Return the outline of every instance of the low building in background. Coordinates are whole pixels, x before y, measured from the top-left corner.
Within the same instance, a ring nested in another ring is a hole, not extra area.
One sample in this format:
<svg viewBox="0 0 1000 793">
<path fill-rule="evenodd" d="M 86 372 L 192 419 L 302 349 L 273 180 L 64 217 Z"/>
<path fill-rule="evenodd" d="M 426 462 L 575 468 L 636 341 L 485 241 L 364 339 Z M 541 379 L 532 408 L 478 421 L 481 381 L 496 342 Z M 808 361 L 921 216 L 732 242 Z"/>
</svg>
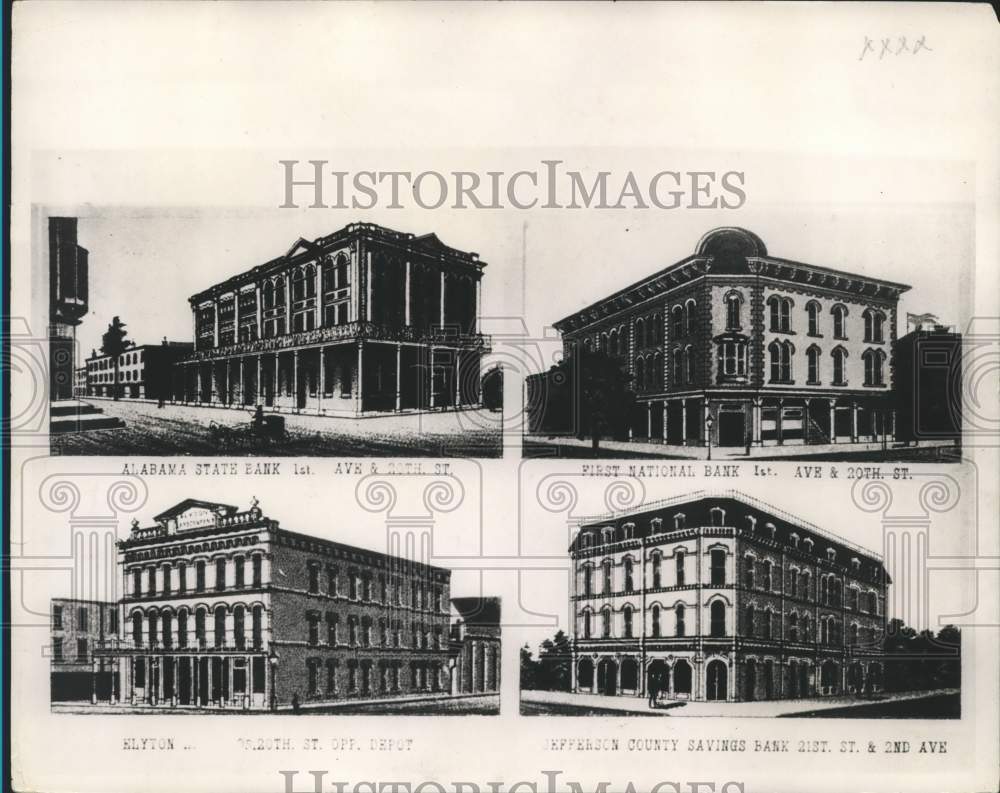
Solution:
<svg viewBox="0 0 1000 793">
<path fill-rule="evenodd" d="M 740 701 L 864 694 L 882 690 L 888 576 L 879 556 L 765 504 L 737 494 L 718 497 L 701 497 L 656 505 L 581 526 L 572 543 L 573 580 L 570 612 L 573 616 L 572 691 L 617 696 L 647 696 L 652 686 L 669 699 Z"/>
<path fill-rule="evenodd" d="M 456 694 L 499 692 L 501 661 L 501 608 L 499 598 L 464 597 L 452 599 L 451 651 L 452 661 L 452 692 Z"/>
<path fill-rule="evenodd" d="M 117 603 L 104 601 L 71 599 L 52 599 L 51 604 L 51 640 L 50 693 L 52 702 L 79 701 L 90 702 L 108 698 L 112 695 L 114 682 L 111 665 L 95 656 L 96 650 L 118 635 L 119 608 Z"/>
<path fill-rule="evenodd" d="M 81 398 L 87 396 L 87 366 L 81 366 L 74 369 L 74 377 L 73 394 L 74 398 Z"/>
<path fill-rule="evenodd" d="M 236 710 L 296 709 L 339 702 L 413 697 L 446 698 L 454 694 L 496 692 L 499 684 L 499 600 L 487 599 L 478 608 L 468 599 L 450 600 L 450 570 L 284 529 L 263 514 L 257 502 L 243 512 L 232 505 L 188 499 L 157 515 L 152 526 L 133 525 L 129 537 L 117 544 L 124 591 L 117 605 L 121 625 L 94 640 L 88 657 L 93 678 L 106 681 L 93 686 L 93 702 L 142 707 L 216 708 Z"/>
<path fill-rule="evenodd" d="M 928 324 L 918 323 L 919 327 L 903 336 L 896 343 L 896 439 L 905 442 L 961 440 L 963 403 L 962 382 L 963 337 L 952 328 L 935 323 Z"/>
<path fill-rule="evenodd" d="M 113 398 L 116 392 L 119 398 L 171 401 L 172 395 L 173 370 L 175 365 L 191 353 L 193 345 L 187 342 L 168 341 L 164 339 L 160 344 L 134 346 L 119 355 L 117 371 L 113 356 L 100 354 L 95 350 L 86 362 L 87 378 L 87 396 Z"/>
</svg>

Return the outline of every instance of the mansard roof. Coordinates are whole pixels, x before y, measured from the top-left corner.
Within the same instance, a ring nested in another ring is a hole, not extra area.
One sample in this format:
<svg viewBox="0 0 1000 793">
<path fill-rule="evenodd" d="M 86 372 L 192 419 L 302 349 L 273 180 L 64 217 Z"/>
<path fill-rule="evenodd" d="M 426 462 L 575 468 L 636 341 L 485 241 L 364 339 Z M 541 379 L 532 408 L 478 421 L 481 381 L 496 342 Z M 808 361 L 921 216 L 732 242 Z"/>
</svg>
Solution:
<svg viewBox="0 0 1000 793">
<path fill-rule="evenodd" d="M 633 525 L 632 540 L 641 540 L 654 535 L 677 533 L 696 528 L 714 526 L 713 511 L 720 509 L 724 511 L 722 526 L 742 531 L 742 536 L 771 540 L 768 524 L 774 525 L 774 541 L 784 546 L 794 546 L 792 534 L 799 537 L 798 551 L 802 552 L 805 539 L 811 539 L 814 543 L 811 555 L 823 558 L 827 548 L 834 548 L 838 565 L 847 567 L 851 558 L 857 558 L 884 575 L 883 559 L 875 552 L 854 544 L 771 505 L 735 491 L 728 491 L 718 495 L 698 493 L 682 498 L 646 505 L 633 511 L 612 514 L 583 523 L 571 542 L 570 552 L 582 549 L 580 538 L 585 533 L 612 527 L 617 542 L 622 535 L 621 531 L 628 523 Z M 683 514 L 682 526 L 675 526 L 675 518 Z M 653 525 L 654 518 L 661 521 L 658 530 Z"/>
<path fill-rule="evenodd" d="M 377 224 L 357 222 L 349 224 L 330 234 L 311 240 L 299 237 L 285 253 L 224 280 L 190 297 L 189 302 L 193 304 L 215 297 L 279 272 L 290 266 L 314 261 L 359 238 L 371 240 L 404 256 L 410 254 L 416 257 L 432 257 L 453 266 L 468 267 L 481 272 L 487 262 L 480 261 L 477 253 L 462 251 L 445 244 L 433 232 L 418 236 L 411 233 L 396 231 Z"/>
<path fill-rule="evenodd" d="M 908 285 L 769 255 L 762 239 L 751 231 L 736 227 L 722 227 L 710 231 L 701 238 L 693 254 L 626 287 L 554 323 L 555 328 L 563 333 L 575 331 L 608 316 L 616 314 L 655 296 L 663 295 L 707 275 L 757 275 L 807 286 L 820 287 L 875 300 L 898 300 L 900 294 L 909 289 Z"/>
<path fill-rule="evenodd" d="M 499 626 L 501 619 L 501 602 L 499 597 L 460 597 L 451 599 L 451 604 L 453 609 L 467 625 Z"/>
</svg>

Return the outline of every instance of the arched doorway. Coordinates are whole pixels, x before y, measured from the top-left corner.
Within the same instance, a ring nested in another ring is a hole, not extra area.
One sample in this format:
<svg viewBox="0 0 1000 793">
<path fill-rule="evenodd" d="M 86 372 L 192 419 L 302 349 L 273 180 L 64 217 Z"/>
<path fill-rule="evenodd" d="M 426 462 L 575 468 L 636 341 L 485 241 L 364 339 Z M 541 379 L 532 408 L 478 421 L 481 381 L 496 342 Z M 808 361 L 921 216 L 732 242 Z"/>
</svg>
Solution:
<svg viewBox="0 0 1000 793">
<path fill-rule="evenodd" d="M 605 658 L 600 661 L 597 668 L 599 693 L 608 696 L 613 696 L 617 694 L 617 665 L 614 660 Z"/>
<path fill-rule="evenodd" d="M 756 669 L 756 663 L 753 659 L 749 659 L 745 662 L 744 679 L 744 701 L 752 701 L 755 699 L 757 670 Z"/>
<path fill-rule="evenodd" d="M 686 660 L 682 659 L 676 662 L 673 669 L 673 686 L 674 694 L 678 696 L 690 697 L 692 685 L 692 670 L 690 665 Z"/>
<path fill-rule="evenodd" d="M 774 698 L 774 665 L 772 660 L 766 660 L 764 666 L 764 683 L 765 697 L 768 701 Z"/>
<path fill-rule="evenodd" d="M 799 696 L 799 678 L 798 665 L 796 661 L 790 661 L 788 675 L 789 683 L 788 696 L 791 698 L 795 698 Z"/>
<path fill-rule="evenodd" d="M 577 686 L 578 690 L 582 690 L 591 691 L 593 686 L 594 667 L 592 661 L 588 658 L 584 658 L 579 661 L 577 671 Z"/>
<path fill-rule="evenodd" d="M 661 660 L 656 660 L 649 664 L 646 674 L 647 688 L 647 693 L 655 688 L 658 692 L 669 693 L 670 687 L 670 675 L 669 670 L 665 662 Z"/>
<path fill-rule="evenodd" d="M 707 664 L 706 675 L 706 698 L 711 701 L 725 701 L 728 696 L 727 690 L 728 674 L 728 668 L 725 662 L 716 658 Z"/>
<path fill-rule="evenodd" d="M 621 690 L 636 693 L 639 689 L 639 671 L 638 662 L 632 658 L 624 658 L 621 664 Z"/>
<path fill-rule="evenodd" d="M 838 683 L 839 673 L 839 667 L 833 660 L 826 660 L 821 667 L 821 687 L 823 695 L 834 695 L 838 693 L 839 687 Z"/>
<path fill-rule="evenodd" d="M 863 673 L 862 666 L 859 662 L 855 662 L 848 667 L 847 674 L 847 684 L 848 690 L 852 693 L 861 693 L 863 685 Z"/>
</svg>

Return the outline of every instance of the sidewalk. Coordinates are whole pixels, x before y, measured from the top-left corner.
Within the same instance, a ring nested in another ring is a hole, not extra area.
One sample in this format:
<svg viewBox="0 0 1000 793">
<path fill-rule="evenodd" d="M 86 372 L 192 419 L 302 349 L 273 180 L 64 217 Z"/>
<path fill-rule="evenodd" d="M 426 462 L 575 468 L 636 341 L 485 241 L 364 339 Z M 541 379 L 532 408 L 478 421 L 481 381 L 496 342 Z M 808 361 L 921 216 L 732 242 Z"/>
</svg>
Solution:
<svg viewBox="0 0 1000 793">
<path fill-rule="evenodd" d="M 694 702 L 661 698 L 657 710 L 651 711 L 646 697 L 627 696 L 608 696 L 593 694 L 547 691 L 521 691 L 521 699 L 525 702 L 586 707 L 627 712 L 657 713 L 666 716 L 709 717 L 745 717 L 770 718 L 797 713 L 840 709 L 846 707 L 913 700 L 942 695 L 958 693 L 958 688 L 941 690 L 902 692 L 880 695 L 876 700 L 847 696 L 744 702 Z"/>
<path fill-rule="evenodd" d="M 923 450 L 942 448 L 955 445 L 951 440 L 936 441 L 921 441 L 919 446 L 906 446 L 890 441 L 883 450 L 883 443 L 860 443 L 812 444 L 792 443 L 751 447 L 749 456 L 745 447 L 711 447 L 711 461 L 736 461 L 745 460 L 818 457 L 883 454 L 890 460 L 895 455 L 911 455 Z M 631 453 L 638 457 L 649 456 L 677 459 L 690 459 L 707 460 L 709 451 L 706 447 L 673 445 L 643 440 L 623 441 L 601 439 L 597 457 L 601 457 L 602 451 L 613 451 L 624 457 Z M 525 436 L 525 441 L 533 445 L 556 448 L 563 447 L 591 451 L 592 440 L 564 437 Z"/>
</svg>

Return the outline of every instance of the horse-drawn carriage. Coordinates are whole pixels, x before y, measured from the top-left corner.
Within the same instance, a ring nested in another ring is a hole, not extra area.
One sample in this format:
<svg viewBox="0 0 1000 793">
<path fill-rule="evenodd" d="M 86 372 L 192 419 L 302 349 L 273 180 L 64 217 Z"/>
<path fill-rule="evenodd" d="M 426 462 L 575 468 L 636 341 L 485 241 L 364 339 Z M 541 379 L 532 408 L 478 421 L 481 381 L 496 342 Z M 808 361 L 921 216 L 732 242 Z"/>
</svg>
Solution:
<svg viewBox="0 0 1000 793">
<path fill-rule="evenodd" d="M 285 427 L 285 417 L 277 415 L 265 415 L 259 406 L 248 423 L 232 426 L 212 421 L 209 427 L 212 442 L 221 448 L 243 448 L 254 449 L 264 446 L 268 446 L 287 440 L 289 436 Z"/>
</svg>

